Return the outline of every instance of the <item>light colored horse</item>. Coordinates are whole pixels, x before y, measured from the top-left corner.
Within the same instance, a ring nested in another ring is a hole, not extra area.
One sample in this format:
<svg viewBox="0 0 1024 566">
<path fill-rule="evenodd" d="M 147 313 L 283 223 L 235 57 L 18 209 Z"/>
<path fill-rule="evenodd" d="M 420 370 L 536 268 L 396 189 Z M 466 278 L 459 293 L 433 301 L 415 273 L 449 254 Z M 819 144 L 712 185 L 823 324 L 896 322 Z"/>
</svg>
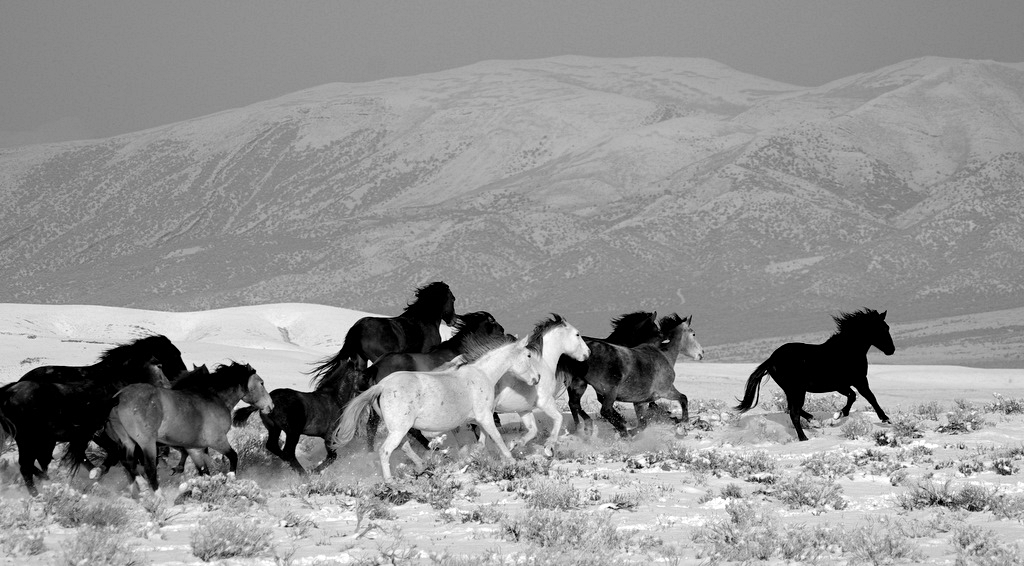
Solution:
<svg viewBox="0 0 1024 566">
<path fill-rule="evenodd" d="M 530 344 L 541 352 L 539 368 L 541 377 L 537 385 L 529 385 L 509 374 L 502 376 L 496 387 L 495 413 L 518 413 L 527 432 L 522 437 L 510 443 L 510 449 L 520 445 L 525 445 L 537 436 L 538 428 L 534 410 L 539 409 L 553 420 L 552 429 L 546 441 L 544 451 L 546 456 L 553 457 L 564 416 L 556 404 L 556 399 L 565 389 L 565 384 L 557 378 L 557 364 L 563 354 L 578 361 L 586 360 L 591 352 L 577 329 L 557 314 L 553 314 L 551 318 L 538 324 L 528 338 Z"/>
<path fill-rule="evenodd" d="M 405 438 L 410 429 L 415 428 L 425 432 L 443 433 L 472 421 L 477 423 L 497 445 L 504 458 L 512 460 L 511 452 L 503 443 L 492 416 L 496 383 L 507 371 L 529 384 L 536 384 L 541 376 L 535 364 L 539 354 L 528 346 L 528 338 L 514 342 L 490 341 L 469 349 L 464 355 L 467 363 L 432 371 L 401 371 L 392 373 L 348 403 L 334 434 L 334 446 L 341 446 L 351 441 L 364 412 L 371 406 L 382 418 L 389 433 L 378 450 L 383 476 L 386 481 L 391 480 L 390 459 L 392 453 L 400 445 L 418 466 L 422 463 Z"/>
<path fill-rule="evenodd" d="M 273 404 L 262 379 L 250 365 L 233 363 L 226 366 L 220 366 L 207 376 L 198 373 L 175 384 L 175 390 L 144 384 L 129 385 L 116 394 L 118 403 L 111 412 L 106 429 L 125 449 L 124 467 L 133 480 L 133 492 L 138 479 L 135 461 L 141 452 L 144 471 L 152 491 L 159 493 L 157 470 L 157 442 L 186 449 L 196 462 L 202 461 L 202 453 L 196 449 L 211 447 L 228 457 L 231 472 L 236 472 L 238 459 L 237 454 L 228 441 L 227 434 L 231 426 L 231 408 L 240 401 L 254 405 L 265 411 L 273 410 Z"/>
</svg>

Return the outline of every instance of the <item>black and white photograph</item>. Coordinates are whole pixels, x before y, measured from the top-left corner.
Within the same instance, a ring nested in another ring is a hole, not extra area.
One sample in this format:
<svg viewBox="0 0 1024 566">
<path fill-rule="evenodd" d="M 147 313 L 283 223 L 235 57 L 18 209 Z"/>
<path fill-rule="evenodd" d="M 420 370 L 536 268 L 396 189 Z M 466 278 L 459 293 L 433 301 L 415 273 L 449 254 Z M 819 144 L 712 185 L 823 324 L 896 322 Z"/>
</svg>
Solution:
<svg viewBox="0 0 1024 566">
<path fill-rule="evenodd" d="M 0 563 L 22 566 L 260 565 L 273 566 L 581 566 L 762 564 L 1024 566 L 1024 2 L 933 0 L 0 0 Z"/>
</svg>

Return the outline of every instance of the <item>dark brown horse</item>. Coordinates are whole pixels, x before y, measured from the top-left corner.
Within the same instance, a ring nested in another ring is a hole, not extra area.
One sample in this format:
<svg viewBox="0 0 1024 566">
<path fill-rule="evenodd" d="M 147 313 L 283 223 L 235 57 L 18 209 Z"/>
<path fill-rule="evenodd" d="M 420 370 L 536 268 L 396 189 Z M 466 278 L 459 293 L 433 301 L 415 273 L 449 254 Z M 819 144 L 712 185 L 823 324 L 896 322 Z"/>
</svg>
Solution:
<svg viewBox="0 0 1024 566">
<path fill-rule="evenodd" d="M 575 419 L 577 414 L 584 419 L 584 430 L 590 429 L 590 419 L 579 403 L 588 385 L 594 388 L 601 406 L 600 414 L 609 421 L 621 436 L 629 436 L 625 420 L 614 408 L 614 402 L 620 401 L 633 403 L 637 415 L 639 428 L 643 429 L 647 424 L 646 412 L 650 402 L 660 399 L 667 399 L 679 402 L 681 411 L 680 422 L 688 421 L 687 397 L 674 387 L 675 376 L 674 365 L 681 352 L 697 360 L 703 358 L 703 350 L 690 326 L 691 318 L 683 319 L 674 313 L 659 320 L 660 335 L 636 346 L 628 347 L 601 341 L 590 344 L 591 356 L 586 362 L 586 371 L 575 373 L 568 377 L 569 405 Z"/>
<path fill-rule="evenodd" d="M 743 400 L 734 408 L 743 413 L 757 404 L 761 382 L 766 375 L 771 376 L 785 393 L 791 418 L 799 440 L 808 440 L 800 424 L 800 417 L 810 420 L 814 417 L 802 408 L 807 393 L 839 392 L 847 397 L 847 403 L 836 416 L 847 416 L 856 398 L 855 387 L 871 405 L 882 422 L 890 421 L 869 388 L 867 378 L 867 352 L 873 345 L 887 355 L 893 355 L 895 348 L 888 325 L 885 321 L 886 312 L 865 309 L 833 316 L 837 330 L 823 344 L 787 343 L 775 350 L 768 359 L 758 366 L 748 379 Z"/>
<path fill-rule="evenodd" d="M 332 442 L 334 429 L 346 403 L 357 394 L 356 385 L 361 379 L 362 372 L 353 360 L 346 360 L 343 364 L 314 377 L 312 392 L 302 392 L 287 388 L 274 389 L 270 394 L 274 408 L 268 412 L 261 412 L 260 417 L 268 432 L 266 444 L 267 450 L 284 460 L 298 473 L 305 474 L 305 470 L 297 459 L 295 451 L 301 435 L 321 437 L 324 441 L 327 455 L 323 462 L 314 469 L 315 473 L 329 466 L 338 457 Z M 253 412 L 257 411 L 259 407 L 249 406 L 235 410 L 232 423 L 236 426 L 242 426 Z M 283 450 L 280 444 L 281 431 L 286 435 Z"/>
<path fill-rule="evenodd" d="M 46 366 L 33 369 L 19 381 L 0 387 L 0 444 L 13 435 L 18 447 L 20 471 L 30 494 L 37 494 L 34 477 L 44 478 L 57 442 L 69 442 L 65 460 L 75 471 L 79 465 L 91 466 L 85 455 L 88 444 L 103 427 L 114 404 L 114 393 L 130 383 L 167 384 L 166 374 L 176 376 L 186 369 L 179 351 L 165 336 L 154 335 L 106 350 L 96 364 L 84 367 Z"/>
<path fill-rule="evenodd" d="M 238 455 L 227 440 L 227 433 L 231 425 L 231 408 L 240 401 L 255 405 L 264 411 L 272 411 L 273 405 L 261 378 L 252 367 L 246 364 L 233 363 L 226 366 L 219 366 L 207 376 L 197 374 L 194 379 L 185 378 L 173 389 L 143 384 L 130 385 L 117 393 L 117 404 L 109 414 L 108 429 L 111 436 L 117 439 L 124 449 L 124 466 L 130 477 L 137 481 L 137 466 L 140 455 L 146 478 L 154 491 L 160 489 L 157 474 L 157 443 L 188 449 L 196 461 L 201 460 L 194 450 L 211 447 L 228 457 L 231 472 L 237 471 Z"/>
<path fill-rule="evenodd" d="M 341 350 L 335 357 L 324 361 L 320 366 L 339 365 L 346 359 L 354 359 L 361 369 L 385 354 L 392 352 L 425 352 L 441 342 L 439 326 L 442 321 L 449 325 L 455 317 L 455 298 L 448 285 L 442 282 L 432 282 L 415 290 L 415 300 L 398 317 L 365 317 L 357 321 L 348 331 Z"/>
</svg>

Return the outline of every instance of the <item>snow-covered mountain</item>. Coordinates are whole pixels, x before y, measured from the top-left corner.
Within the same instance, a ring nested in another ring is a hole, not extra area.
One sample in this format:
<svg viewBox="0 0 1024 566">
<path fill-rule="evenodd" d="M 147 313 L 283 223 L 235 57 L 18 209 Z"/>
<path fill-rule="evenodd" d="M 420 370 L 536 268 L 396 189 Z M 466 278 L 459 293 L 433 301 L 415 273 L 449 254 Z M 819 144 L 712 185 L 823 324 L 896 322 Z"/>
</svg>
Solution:
<svg viewBox="0 0 1024 566">
<path fill-rule="evenodd" d="M 808 89 L 750 76 L 709 60 L 656 58 L 616 59 L 562 57 L 542 60 L 486 62 L 446 72 L 358 84 L 330 84 L 236 110 L 104 140 L 0 150 L 0 284 L 0 300 L 12 302 L 87 303 L 177 310 L 300 301 L 397 315 L 418 285 L 441 278 L 452 286 L 460 311 L 487 309 L 510 329 L 526 328 L 549 312 L 560 312 L 588 334 L 606 334 L 610 317 L 642 308 L 692 313 L 705 344 L 831 330 L 830 312 L 864 306 L 889 310 L 892 321 L 905 322 L 1024 307 L 1024 65 L 934 58 L 918 59 Z"/>
</svg>

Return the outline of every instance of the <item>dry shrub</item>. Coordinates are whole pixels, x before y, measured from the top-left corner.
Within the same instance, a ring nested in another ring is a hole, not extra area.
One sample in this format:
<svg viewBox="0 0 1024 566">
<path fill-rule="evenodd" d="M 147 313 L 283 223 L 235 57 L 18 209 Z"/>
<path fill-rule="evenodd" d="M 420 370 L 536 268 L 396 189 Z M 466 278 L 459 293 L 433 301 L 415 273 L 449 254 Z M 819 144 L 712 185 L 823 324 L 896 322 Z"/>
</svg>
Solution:
<svg viewBox="0 0 1024 566">
<path fill-rule="evenodd" d="M 80 566 L 85 565 L 94 566 L 136 566 L 148 563 L 139 553 L 134 546 L 128 543 L 124 534 L 113 528 L 102 528 L 91 526 L 82 528 L 70 539 L 61 545 L 54 562 L 58 566 Z"/>
<path fill-rule="evenodd" d="M 255 557 L 266 553 L 270 548 L 271 530 L 253 519 L 218 514 L 200 519 L 190 538 L 192 554 L 204 561 L 237 557 Z"/>
</svg>

